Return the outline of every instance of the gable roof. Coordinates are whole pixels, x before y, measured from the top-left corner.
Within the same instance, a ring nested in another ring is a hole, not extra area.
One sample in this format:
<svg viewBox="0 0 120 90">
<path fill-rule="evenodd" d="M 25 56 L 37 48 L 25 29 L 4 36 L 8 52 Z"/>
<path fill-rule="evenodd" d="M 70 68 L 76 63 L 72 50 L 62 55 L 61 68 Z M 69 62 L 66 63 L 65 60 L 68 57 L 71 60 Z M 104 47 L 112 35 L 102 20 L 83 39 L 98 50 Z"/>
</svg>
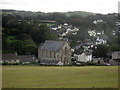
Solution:
<svg viewBox="0 0 120 90">
<path fill-rule="evenodd" d="M 117 52 L 113 52 L 113 54 L 120 55 L 120 51 L 115 51 Z"/>
<path fill-rule="evenodd" d="M 84 52 L 86 56 L 87 55 L 91 55 L 93 53 L 89 52 Z"/>
<path fill-rule="evenodd" d="M 75 54 L 79 55 L 83 53 L 80 49 L 80 48 L 76 50 L 75 49 L 74 54 Z"/>
<path fill-rule="evenodd" d="M 18 57 L 30 58 L 34 58 L 33 57 L 36 59 L 38 58 L 34 55 L 18 55 Z"/>
<path fill-rule="evenodd" d="M 117 51 L 112 53 L 112 58 L 115 59 L 119 59 L 120 61 L 120 51 Z"/>
<path fill-rule="evenodd" d="M 93 53 L 85 51 L 81 51 L 80 49 L 77 50 L 76 51 L 75 49 L 74 54 L 80 55 L 84 53 L 86 55 L 91 55 Z"/>
<path fill-rule="evenodd" d="M 8 60 L 19 59 L 19 57 L 15 54 L 2 54 L 2 60 Z"/>
<path fill-rule="evenodd" d="M 37 58 L 35 55 L 20 55 L 18 56 L 21 62 L 35 62 Z"/>
<path fill-rule="evenodd" d="M 64 41 L 45 41 L 45 42 L 41 48 L 41 50 L 50 51 L 57 51 L 61 49 L 64 45 L 66 42 Z"/>
</svg>

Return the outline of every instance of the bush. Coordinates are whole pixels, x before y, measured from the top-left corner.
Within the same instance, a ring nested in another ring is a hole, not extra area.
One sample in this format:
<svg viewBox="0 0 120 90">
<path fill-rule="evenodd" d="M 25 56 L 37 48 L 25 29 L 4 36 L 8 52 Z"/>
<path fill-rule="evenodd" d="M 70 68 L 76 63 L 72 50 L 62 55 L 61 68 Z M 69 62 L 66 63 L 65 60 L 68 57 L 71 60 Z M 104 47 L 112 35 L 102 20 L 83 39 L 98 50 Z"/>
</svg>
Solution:
<svg viewBox="0 0 120 90">
<path fill-rule="evenodd" d="M 8 63 L 7 62 L 3 62 L 2 65 L 8 65 Z"/>
<path fill-rule="evenodd" d="M 30 64 L 36 65 L 40 64 L 37 62 L 30 62 Z"/>
<path fill-rule="evenodd" d="M 20 63 L 13 63 L 3 62 L 2 65 L 20 65 Z"/>
<path fill-rule="evenodd" d="M 83 63 L 79 64 L 81 65 L 75 65 L 78 66 L 102 66 L 102 64 L 100 64 L 92 62 L 85 62 Z"/>
</svg>

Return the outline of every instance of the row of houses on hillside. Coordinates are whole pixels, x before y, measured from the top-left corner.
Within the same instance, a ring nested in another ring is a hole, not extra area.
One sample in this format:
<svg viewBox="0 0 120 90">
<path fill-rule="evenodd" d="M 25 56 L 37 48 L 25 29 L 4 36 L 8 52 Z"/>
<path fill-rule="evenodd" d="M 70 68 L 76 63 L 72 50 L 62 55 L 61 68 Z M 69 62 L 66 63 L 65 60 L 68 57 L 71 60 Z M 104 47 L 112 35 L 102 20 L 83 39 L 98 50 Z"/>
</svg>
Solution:
<svg viewBox="0 0 120 90">
<path fill-rule="evenodd" d="M 120 65 L 120 51 L 118 51 L 112 52 L 109 58 L 104 58 L 106 59 L 102 58 L 97 58 L 93 57 L 91 52 L 83 51 L 84 52 L 76 51 L 78 52 L 75 51 L 73 55 L 74 57 L 75 60 L 76 58 L 76 64 L 79 64 L 87 62 L 91 62 L 100 64 L 105 65 Z"/>
<path fill-rule="evenodd" d="M 62 24 L 64 25 L 61 24 L 57 26 L 51 26 L 50 29 L 54 31 L 58 36 L 62 37 L 67 35 L 68 34 L 76 35 L 79 30 L 77 27 L 73 27 L 72 25 L 68 25 L 67 23 Z"/>
<path fill-rule="evenodd" d="M 96 45 L 101 44 L 107 44 L 108 38 L 106 34 L 105 36 L 103 29 L 102 31 L 90 30 L 89 29 L 88 34 L 91 36 L 96 37 L 95 43 Z M 114 35 L 114 32 L 113 33 Z"/>
<path fill-rule="evenodd" d="M 38 59 L 40 60 L 40 64 L 45 65 L 62 65 L 71 64 L 72 61 L 71 60 L 73 57 L 76 61 L 76 63 L 80 62 L 79 63 L 91 62 L 107 65 L 107 64 L 112 65 L 118 65 L 120 60 L 120 53 L 119 53 L 120 51 L 113 52 L 111 58 L 110 57 L 108 62 L 103 61 L 105 60 L 101 58 L 95 58 L 92 56 L 92 52 L 89 50 L 84 50 L 82 51 L 80 50 L 81 46 L 78 46 L 78 49 L 76 49 L 72 51 L 72 49 L 70 47 L 69 43 L 66 41 L 45 41 L 45 42 L 40 48 L 39 46 L 38 53 Z M 86 46 L 85 44 L 84 46 L 88 47 L 89 45 Z M 91 43 L 90 46 L 92 45 Z"/>
<path fill-rule="evenodd" d="M 71 64 L 71 49 L 69 43 L 65 41 L 52 41 L 48 40 L 46 41 L 45 41 L 43 45 L 38 48 L 38 60 L 37 57 L 34 55 L 25 55 L 9 54 L 3 54 L 2 57 L 2 61 L 1 63 L 15 64 L 17 63 L 28 64 L 32 62 L 37 62 L 41 65 L 66 65 Z"/>
<path fill-rule="evenodd" d="M 81 48 L 85 49 L 84 50 L 84 51 L 88 51 L 92 52 L 92 48 L 95 46 L 94 42 L 86 42 L 88 43 L 83 43 L 76 46 L 72 48 L 74 50 L 72 51 L 79 50 Z"/>
<path fill-rule="evenodd" d="M 76 62 L 76 64 L 84 63 L 87 62 L 91 62 L 103 64 L 106 65 L 104 64 L 115 65 L 119 65 L 120 63 L 120 51 L 113 52 L 110 54 L 109 55 L 108 60 L 104 60 L 101 58 L 93 58 L 92 53 L 93 52 L 88 51 L 84 51 L 83 49 L 83 52 L 80 48 L 72 51 L 70 46 L 68 42 L 66 41 L 58 41 L 46 40 L 43 45 L 38 48 L 38 60 L 37 57 L 34 55 L 25 55 L 9 54 L 3 54 L 2 57 L 2 63 L 20 63 L 24 64 L 28 63 L 26 64 L 33 62 L 37 62 L 41 65 L 68 65 L 72 64 L 72 59 L 74 58 Z"/>
</svg>

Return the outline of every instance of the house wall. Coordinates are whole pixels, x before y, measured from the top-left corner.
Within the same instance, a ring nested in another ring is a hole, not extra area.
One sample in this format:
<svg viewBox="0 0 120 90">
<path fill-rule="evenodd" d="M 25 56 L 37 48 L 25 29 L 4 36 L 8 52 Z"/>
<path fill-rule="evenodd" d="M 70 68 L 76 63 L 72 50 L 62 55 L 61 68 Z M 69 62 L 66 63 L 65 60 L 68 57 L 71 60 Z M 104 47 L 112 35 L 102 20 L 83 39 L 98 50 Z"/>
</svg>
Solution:
<svg viewBox="0 0 120 90">
<path fill-rule="evenodd" d="M 92 61 L 92 55 L 86 55 L 86 61 Z"/>
<path fill-rule="evenodd" d="M 70 47 L 68 43 L 66 43 L 63 47 L 61 51 L 62 61 L 64 64 L 71 64 L 71 52 Z"/>
<path fill-rule="evenodd" d="M 20 60 L 5 60 L 2 62 L 13 63 L 20 63 Z"/>
<path fill-rule="evenodd" d="M 113 53 L 112 55 L 112 59 L 120 59 L 120 55 L 117 53 Z"/>
<path fill-rule="evenodd" d="M 75 56 L 77 60 L 78 61 L 83 62 L 92 61 L 92 55 L 86 55 L 83 53 L 80 55 L 75 55 Z"/>
<path fill-rule="evenodd" d="M 59 52 L 49 51 L 40 51 L 39 53 L 39 57 L 38 55 L 39 59 L 44 60 L 60 60 L 58 58 Z"/>
<path fill-rule="evenodd" d="M 107 42 L 107 41 L 103 39 L 97 38 L 96 42 L 96 46 L 98 44 L 106 44 Z"/>
</svg>

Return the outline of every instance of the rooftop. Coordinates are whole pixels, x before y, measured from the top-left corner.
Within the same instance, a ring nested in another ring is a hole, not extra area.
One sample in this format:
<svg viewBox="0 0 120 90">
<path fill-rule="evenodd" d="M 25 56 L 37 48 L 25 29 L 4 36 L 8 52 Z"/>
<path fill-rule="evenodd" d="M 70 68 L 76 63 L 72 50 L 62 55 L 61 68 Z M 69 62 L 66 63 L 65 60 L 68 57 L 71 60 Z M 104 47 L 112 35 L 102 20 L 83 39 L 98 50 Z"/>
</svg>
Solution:
<svg viewBox="0 0 120 90">
<path fill-rule="evenodd" d="M 19 59 L 19 57 L 15 54 L 2 54 L 2 60 L 8 60 Z"/>
<path fill-rule="evenodd" d="M 35 55 L 20 55 L 18 56 L 21 62 L 35 62 L 37 58 Z"/>
<path fill-rule="evenodd" d="M 112 53 L 115 54 L 120 55 L 120 51 L 117 51 L 115 52 Z"/>
<path fill-rule="evenodd" d="M 64 45 L 66 42 L 64 41 L 45 41 L 45 42 L 41 48 L 41 50 L 50 51 L 57 51 L 61 49 Z"/>
</svg>

